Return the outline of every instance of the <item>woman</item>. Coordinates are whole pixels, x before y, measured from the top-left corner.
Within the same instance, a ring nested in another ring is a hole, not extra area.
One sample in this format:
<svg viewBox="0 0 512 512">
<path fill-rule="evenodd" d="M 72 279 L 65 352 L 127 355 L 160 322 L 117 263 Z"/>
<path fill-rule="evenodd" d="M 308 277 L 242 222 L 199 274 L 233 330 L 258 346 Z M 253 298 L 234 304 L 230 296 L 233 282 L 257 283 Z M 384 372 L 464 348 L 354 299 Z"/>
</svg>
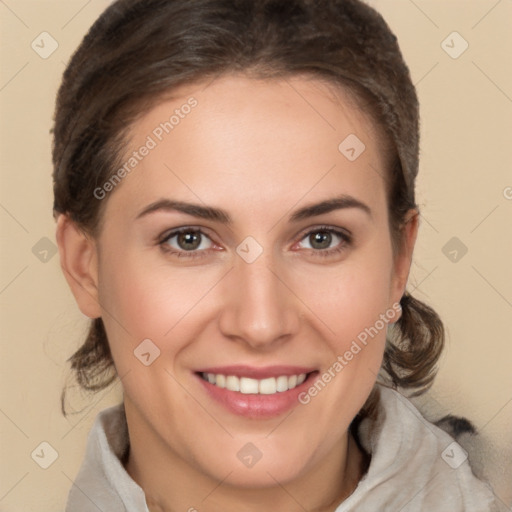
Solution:
<svg viewBox="0 0 512 512">
<path fill-rule="evenodd" d="M 86 457 L 69 496 L 67 510 L 190 511 L 272 510 L 365 511 L 493 510 L 491 488 L 474 477 L 463 449 L 445 432 L 426 421 L 396 388 L 422 393 L 431 385 L 443 343 L 443 326 L 435 312 L 405 292 L 418 226 L 414 189 L 418 166 L 418 106 L 415 91 L 393 34 L 375 10 L 355 0 L 120 0 L 110 6 L 90 30 L 67 67 L 57 100 L 54 135 L 54 181 L 57 234 L 62 268 L 81 311 L 93 320 L 86 342 L 70 361 L 83 388 L 98 391 L 119 377 L 123 387 L 123 404 L 100 413 L 89 436 Z"/>
</svg>

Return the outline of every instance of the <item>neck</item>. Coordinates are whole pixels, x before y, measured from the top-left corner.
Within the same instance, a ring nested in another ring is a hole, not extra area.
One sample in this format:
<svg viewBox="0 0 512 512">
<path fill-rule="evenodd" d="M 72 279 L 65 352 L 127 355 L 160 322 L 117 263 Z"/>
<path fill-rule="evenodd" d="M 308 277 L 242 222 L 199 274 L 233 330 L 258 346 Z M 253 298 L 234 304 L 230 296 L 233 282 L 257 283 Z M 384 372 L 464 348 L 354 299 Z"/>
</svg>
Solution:
<svg viewBox="0 0 512 512">
<path fill-rule="evenodd" d="M 262 512 L 272 509 L 287 512 L 300 512 L 307 510 L 314 512 L 334 512 L 341 502 L 352 493 L 367 469 L 369 458 L 359 447 L 350 432 L 346 433 L 323 460 L 308 472 L 300 474 L 297 478 L 283 483 L 273 476 L 270 485 L 263 487 L 242 487 L 229 484 L 229 474 L 219 481 L 193 467 L 148 429 L 129 428 L 131 445 L 125 466 L 129 474 L 145 492 L 149 512 L 173 512 L 177 511 L 204 512 L 238 512 L 242 509 L 247 512 Z"/>
</svg>

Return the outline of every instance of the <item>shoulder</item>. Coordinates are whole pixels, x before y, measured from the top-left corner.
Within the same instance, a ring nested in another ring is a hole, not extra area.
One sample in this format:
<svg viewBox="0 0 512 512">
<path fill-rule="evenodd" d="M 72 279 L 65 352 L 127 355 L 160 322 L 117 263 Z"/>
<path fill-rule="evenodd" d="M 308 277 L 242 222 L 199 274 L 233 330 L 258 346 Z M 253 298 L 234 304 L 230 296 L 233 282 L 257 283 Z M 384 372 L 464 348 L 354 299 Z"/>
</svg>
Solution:
<svg viewBox="0 0 512 512">
<path fill-rule="evenodd" d="M 361 446 L 372 456 L 367 472 L 352 495 L 340 507 L 337 512 L 375 510 L 379 509 L 408 511 L 412 512 L 449 510 L 453 512 L 493 512 L 494 495 L 490 486 L 475 477 L 470 466 L 467 453 L 447 432 L 425 419 L 418 409 L 398 391 L 378 384 L 380 395 L 376 418 L 366 418 L 361 421 L 357 433 Z"/>
<path fill-rule="evenodd" d="M 143 512 L 147 511 L 144 492 L 129 475 L 121 462 L 129 447 L 128 431 L 123 403 L 102 411 L 97 415 L 88 437 L 87 442 L 85 456 L 77 476 L 74 481 L 69 493 L 65 512 L 84 512 L 102 510 L 107 510 L 111 512 Z"/>
</svg>

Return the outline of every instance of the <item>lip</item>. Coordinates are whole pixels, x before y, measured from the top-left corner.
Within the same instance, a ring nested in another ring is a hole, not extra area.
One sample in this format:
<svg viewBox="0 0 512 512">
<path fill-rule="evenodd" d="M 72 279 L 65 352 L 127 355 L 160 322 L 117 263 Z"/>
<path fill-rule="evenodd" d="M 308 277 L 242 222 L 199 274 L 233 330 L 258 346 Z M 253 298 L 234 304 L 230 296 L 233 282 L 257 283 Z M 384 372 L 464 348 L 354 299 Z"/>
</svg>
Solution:
<svg viewBox="0 0 512 512">
<path fill-rule="evenodd" d="M 268 419 L 282 415 L 300 404 L 297 396 L 309 387 L 319 373 L 316 369 L 303 367 L 277 366 L 258 368 L 247 366 L 230 366 L 226 367 L 216 367 L 204 368 L 194 374 L 199 381 L 208 397 L 216 402 L 229 412 L 236 415 L 252 419 Z M 200 373 L 212 373 L 261 379 L 286 375 L 298 375 L 305 372 L 308 376 L 303 383 L 291 390 L 276 393 L 272 395 L 246 394 L 221 388 L 206 381 L 201 377 Z"/>
</svg>

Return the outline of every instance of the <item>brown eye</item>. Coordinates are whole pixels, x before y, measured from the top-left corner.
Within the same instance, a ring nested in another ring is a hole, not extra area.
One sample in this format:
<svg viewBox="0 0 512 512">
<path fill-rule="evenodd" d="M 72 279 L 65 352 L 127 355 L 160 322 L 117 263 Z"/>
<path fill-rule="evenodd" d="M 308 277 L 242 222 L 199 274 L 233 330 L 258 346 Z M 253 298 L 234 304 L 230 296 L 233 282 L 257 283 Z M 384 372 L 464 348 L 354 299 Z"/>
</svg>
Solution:
<svg viewBox="0 0 512 512">
<path fill-rule="evenodd" d="M 329 228 L 318 228 L 307 232 L 301 241 L 304 248 L 319 251 L 325 251 L 330 249 L 334 249 L 338 247 L 342 247 L 350 244 L 351 240 L 349 235 L 337 229 Z"/>
<path fill-rule="evenodd" d="M 187 251 L 196 249 L 200 246 L 201 240 L 202 235 L 198 232 L 184 232 L 177 235 L 177 243 L 180 248 Z"/>
<path fill-rule="evenodd" d="M 309 235 L 309 240 L 310 246 L 314 249 L 325 249 L 329 248 L 329 247 L 332 242 L 332 238 L 333 238 L 331 233 L 327 231 L 318 231 Z"/>
<path fill-rule="evenodd" d="M 181 229 L 170 232 L 160 243 L 165 249 L 175 253 L 200 253 L 213 247 L 213 241 L 204 233 L 201 230 L 189 228 L 183 228 Z"/>
</svg>

